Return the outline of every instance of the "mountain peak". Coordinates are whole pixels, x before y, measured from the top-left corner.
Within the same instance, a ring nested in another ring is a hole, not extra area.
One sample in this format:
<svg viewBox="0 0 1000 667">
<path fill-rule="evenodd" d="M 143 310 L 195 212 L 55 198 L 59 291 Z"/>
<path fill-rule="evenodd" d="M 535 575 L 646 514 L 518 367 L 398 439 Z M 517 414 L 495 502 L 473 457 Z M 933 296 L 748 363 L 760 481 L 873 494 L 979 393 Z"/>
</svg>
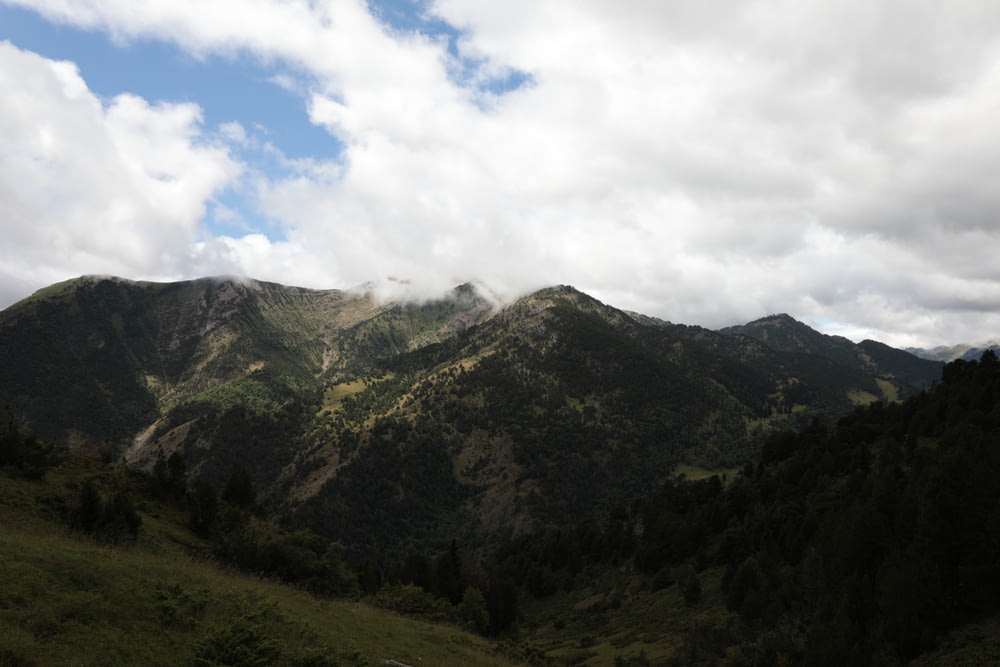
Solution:
<svg viewBox="0 0 1000 667">
<path fill-rule="evenodd" d="M 853 365 L 857 363 L 858 349 L 854 343 L 845 337 L 824 334 L 815 330 L 785 313 L 779 313 L 755 320 L 744 325 L 725 328 L 719 332 L 728 335 L 743 335 L 758 340 L 774 350 L 782 352 L 817 354 L 839 363 Z"/>
<path fill-rule="evenodd" d="M 788 326 L 793 326 L 809 328 L 806 324 L 798 320 L 786 313 L 778 313 L 765 316 L 752 321 L 743 326 L 747 327 Z"/>
<path fill-rule="evenodd" d="M 586 313 L 596 315 L 612 326 L 630 328 L 636 326 L 637 320 L 626 312 L 610 306 L 570 285 L 557 285 L 539 290 L 519 300 L 518 304 L 540 307 L 545 309 L 560 305 L 565 305 Z"/>
</svg>

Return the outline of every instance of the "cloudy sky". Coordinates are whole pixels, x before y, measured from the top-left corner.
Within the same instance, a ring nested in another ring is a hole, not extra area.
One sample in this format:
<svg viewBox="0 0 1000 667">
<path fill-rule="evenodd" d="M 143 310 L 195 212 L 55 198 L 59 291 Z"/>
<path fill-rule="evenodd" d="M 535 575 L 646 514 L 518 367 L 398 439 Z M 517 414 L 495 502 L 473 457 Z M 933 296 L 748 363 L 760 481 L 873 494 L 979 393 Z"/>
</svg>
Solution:
<svg viewBox="0 0 1000 667">
<path fill-rule="evenodd" d="M 0 308 L 54 281 L 91 273 L 161 281 L 232 273 L 303 286 L 347 288 L 366 282 L 405 281 L 414 295 L 432 294 L 475 279 L 508 296 L 549 284 L 569 283 L 609 303 L 675 321 L 717 327 L 783 311 L 832 333 L 901 345 L 977 342 L 1000 337 L 1000 5 L 992 0 L 671 0 L 130 0 L 0 0 Z"/>
</svg>

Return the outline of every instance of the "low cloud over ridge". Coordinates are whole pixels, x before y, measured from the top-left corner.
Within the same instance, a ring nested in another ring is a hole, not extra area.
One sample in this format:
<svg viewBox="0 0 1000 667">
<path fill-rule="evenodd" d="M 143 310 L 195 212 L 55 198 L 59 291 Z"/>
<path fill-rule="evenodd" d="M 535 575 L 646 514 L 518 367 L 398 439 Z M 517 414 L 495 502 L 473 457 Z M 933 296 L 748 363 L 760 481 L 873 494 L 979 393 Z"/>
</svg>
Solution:
<svg viewBox="0 0 1000 667">
<path fill-rule="evenodd" d="M 303 115 L 335 136 L 342 152 L 295 164 L 281 177 L 265 176 L 235 151 L 236 128 L 205 128 L 194 103 L 153 102 L 130 96 L 99 100 L 73 67 L 3 44 L 0 93 L 23 102 L 0 110 L 0 137 L 21 138 L 0 164 L 0 204 L 13 213 L 0 269 L 14 299 L 23 288 L 81 273 L 100 272 L 163 279 L 232 272 L 314 287 L 344 287 L 389 276 L 405 277 L 416 293 L 431 293 L 475 277 L 509 292 L 568 282 L 610 303 L 677 321 L 719 326 L 778 311 L 823 320 L 828 329 L 856 338 L 873 337 L 901 345 L 995 338 L 1000 327 L 1000 264 L 994 260 L 1000 229 L 993 219 L 1000 194 L 990 181 L 1000 162 L 1000 10 L 987 2 L 957 2 L 934 8 L 896 1 L 607 3 L 546 0 L 499 5 L 469 0 L 440 0 L 422 6 L 425 20 L 454 28 L 450 34 L 389 28 L 361 1 L 216 3 L 100 0 L 37 3 L 18 1 L 52 20 L 105 33 L 122 42 L 158 38 L 200 58 L 227 57 L 283 63 L 301 85 Z M 201 223 L 206 209 L 225 188 L 240 190 L 283 234 L 210 235 Z M 513 73 L 523 84 L 506 93 L 489 84 Z"/>
</svg>

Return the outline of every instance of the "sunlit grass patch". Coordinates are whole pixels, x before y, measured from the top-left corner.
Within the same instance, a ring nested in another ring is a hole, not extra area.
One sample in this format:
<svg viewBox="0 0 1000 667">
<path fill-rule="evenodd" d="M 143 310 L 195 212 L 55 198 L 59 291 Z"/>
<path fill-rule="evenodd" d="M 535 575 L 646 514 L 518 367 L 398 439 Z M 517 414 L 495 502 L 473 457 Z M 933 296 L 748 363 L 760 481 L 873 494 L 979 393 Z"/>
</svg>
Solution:
<svg viewBox="0 0 1000 667">
<path fill-rule="evenodd" d="M 357 380 L 352 382 L 342 383 L 333 386 L 326 389 L 324 393 L 322 412 L 334 411 L 338 409 L 345 398 L 359 393 L 365 389 L 367 384 L 362 380 Z"/>
</svg>

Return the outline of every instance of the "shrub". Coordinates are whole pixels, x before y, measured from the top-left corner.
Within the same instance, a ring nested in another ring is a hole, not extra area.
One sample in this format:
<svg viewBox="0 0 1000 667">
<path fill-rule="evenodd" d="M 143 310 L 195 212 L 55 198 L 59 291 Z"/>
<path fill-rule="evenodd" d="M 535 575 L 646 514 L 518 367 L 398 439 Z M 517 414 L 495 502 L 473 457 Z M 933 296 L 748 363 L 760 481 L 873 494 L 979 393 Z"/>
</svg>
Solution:
<svg viewBox="0 0 1000 667">
<path fill-rule="evenodd" d="M 376 595 L 373 603 L 377 606 L 401 614 L 416 616 L 432 620 L 449 620 L 451 609 L 451 605 L 444 599 L 438 598 L 419 587 L 412 584 L 385 586 Z"/>
<path fill-rule="evenodd" d="M 185 590 L 178 584 L 170 584 L 160 583 L 155 586 L 153 595 L 156 602 L 157 620 L 171 626 L 175 626 L 190 629 L 196 628 L 202 621 L 209 602 L 208 590 L 203 589 L 192 593 Z"/>
<path fill-rule="evenodd" d="M 206 667 L 225 665 L 245 667 L 271 665 L 283 655 L 283 644 L 263 626 L 254 622 L 251 618 L 245 616 L 212 631 L 198 643 L 195 649 L 195 664 Z"/>
<path fill-rule="evenodd" d="M 677 568 L 673 573 L 673 577 L 677 582 L 685 601 L 688 606 L 692 606 L 696 604 L 700 601 L 702 594 L 702 589 L 693 564 L 688 563 Z"/>
<path fill-rule="evenodd" d="M 489 617 L 485 597 L 478 589 L 470 586 L 465 589 L 461 601 L 458 606 L 458 615 L 466 627 L 480 634 L 485 634 L 489 627 Z"/>
<path fill-rule="evenodd" d="M 34 434 L 17 426 L 12 416 L 8 416 L 7 420 L 0 428 L 0 467 L 7 467 L 12 469 L 21 476 L 30 479 L 39 479 L 43 477 L 46 471 L 57 463 L 58 459 L 52 446 L 39 441 Z"/>
<path fill-rule="evenodd" d="M 80 489 L 77 504 L 69 513 L 69 521 L 71 528 L 92 535 L 102 542 L 119 543 L 134 541 L 138 534 L 142 521 L 135 509 L 131 496 L 125 488 L 117 488 L 109 498 L 103 497 L 92 480 L 87 480 Z"/>
</svg>

